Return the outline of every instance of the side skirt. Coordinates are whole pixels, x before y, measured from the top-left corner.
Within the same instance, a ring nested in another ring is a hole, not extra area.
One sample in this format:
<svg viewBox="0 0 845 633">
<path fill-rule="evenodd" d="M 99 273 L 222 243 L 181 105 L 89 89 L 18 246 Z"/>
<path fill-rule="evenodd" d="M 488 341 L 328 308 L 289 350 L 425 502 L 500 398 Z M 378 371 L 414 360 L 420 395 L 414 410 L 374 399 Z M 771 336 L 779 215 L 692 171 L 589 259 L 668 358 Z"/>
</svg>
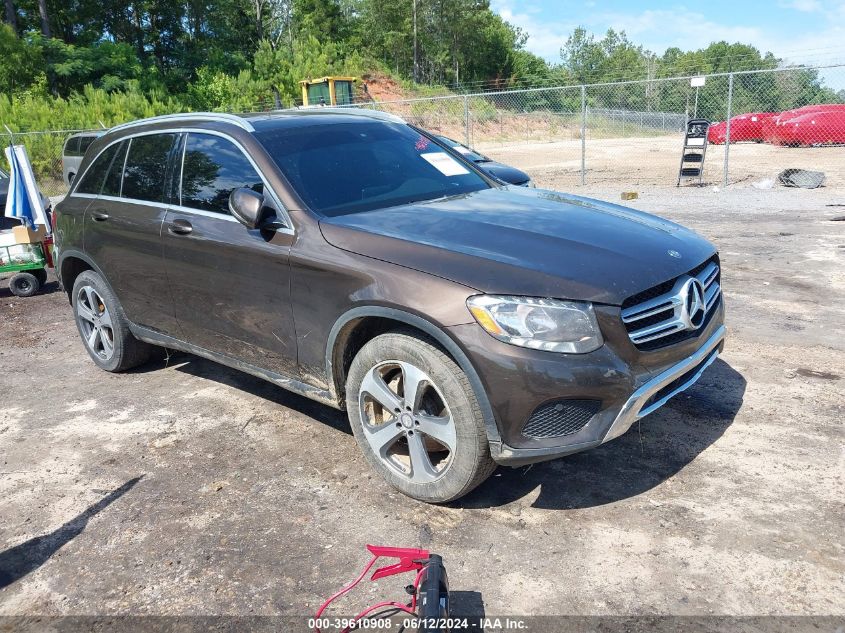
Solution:
<svg viewBox="0 0 845 633">
<path fill-rule="evenodd" d="M 329 391 L 306 384 L 289 376 L 266 370 L 225 355 L 210 351 L 200 347 L 158 332 L 132 324 L 129 329 L 135 337 L 147 343 L 196 355 L 268 381 L 280 387 L 336 409 L 341 409 L 337 400 Z"/>
</svg>

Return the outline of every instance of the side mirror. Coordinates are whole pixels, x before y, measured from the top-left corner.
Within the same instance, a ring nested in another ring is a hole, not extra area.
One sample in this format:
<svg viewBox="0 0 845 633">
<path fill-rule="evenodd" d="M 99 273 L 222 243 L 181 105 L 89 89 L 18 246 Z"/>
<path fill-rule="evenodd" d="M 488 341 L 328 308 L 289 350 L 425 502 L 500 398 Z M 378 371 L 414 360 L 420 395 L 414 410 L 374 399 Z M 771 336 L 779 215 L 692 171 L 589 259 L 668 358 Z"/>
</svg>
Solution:
<svg viewBox="0 0 845 633">
<path fill-rule="evenodd" d="M 253 229 L 258 228 L 262 222 L 265 211 L 264 200 L 263 195 L 251 189 L 245 188 L 239 188 L 232 191 L 229 198 L 229 207 L 230 211 L 234 217 L 248 228 Z"/>
</svg>

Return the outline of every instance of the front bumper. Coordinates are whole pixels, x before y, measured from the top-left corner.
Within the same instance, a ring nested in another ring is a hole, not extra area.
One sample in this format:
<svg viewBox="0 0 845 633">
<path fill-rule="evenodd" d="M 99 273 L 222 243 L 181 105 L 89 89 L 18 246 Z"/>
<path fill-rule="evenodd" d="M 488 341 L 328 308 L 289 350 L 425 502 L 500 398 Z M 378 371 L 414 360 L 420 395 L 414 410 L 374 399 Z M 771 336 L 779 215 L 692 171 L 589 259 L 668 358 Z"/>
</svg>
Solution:
<svg viewBox="0 0 845 633">
<path fill-rule="evenodd" d="M 671 398 L 692 385 L 718 356 L 725 342 L 722 307 L 698 339 L 684 345 L 674 357 L 666 358 L 667 352 L 650 355 L 647 359 L 639 358 L 618 339 L 591 354 L 561 357 L 550 353 L 529 352 L 495 341 L 484 333 L 479 336 L 465 330 L 465 343 L 483 382 L 501 433 L 501 442 L 491 441 L 491 454 L 497 463 L 514 466 L 552 459 L 594 447 L 622 435 L 638 420 L 657 410 Z M 531 412 L 541 405 L 558 399 L 590 398 L 602 401 L 601 410 L 578 432 L 566 437 L 535 439 L 524 436 L 522 430 Z"/>
</svg>

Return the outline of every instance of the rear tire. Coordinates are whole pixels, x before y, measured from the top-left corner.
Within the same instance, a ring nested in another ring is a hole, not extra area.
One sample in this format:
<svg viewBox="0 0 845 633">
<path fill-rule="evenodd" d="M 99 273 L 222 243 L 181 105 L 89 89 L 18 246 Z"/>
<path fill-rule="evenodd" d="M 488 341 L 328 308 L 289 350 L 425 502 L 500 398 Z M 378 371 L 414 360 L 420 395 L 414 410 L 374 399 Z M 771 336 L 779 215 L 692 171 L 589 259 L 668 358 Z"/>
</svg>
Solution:
<svg viewBox="0 0 845 633">
<path fill-rule="evenodd" d="M 33 275 L 37 278 L 42 288 L 47 283 L 48 277 L 47 270 L 43 268 L 31 271 Z"/>
<path fill-rule="evenodd" d="M 36 294 L 41 289 L 41 283 L 36 275 L 30 272 L 20 272 L 11 277 L 9 284 L 10 291 L 16 296 L 21 297 L 30 297 Z"/>
<path fill-rule="evenodd" d="M 78 330 L 87 352 L 98 367 L 108 372 L 121 372 L 141 365 L 148 361 L 156 348 L 135 338 L 129 330 L 128 323 L 119 302 L 101 276 L 93 271 L 89 270 L 83 272 L 76 278 L 71 295 L 73 308 Z"/>
<path fill-rule="evenodd" d="M 351 365 L 346 386 L 347 411 L 354 435 L 368 462 L 387 482 L 406 495 L 425 502 L 444 503 L 462 497 L 488 478 L 497 467 L 490 455 L 487 436 L 479 404 L 467 377 L 456 363 L 429 340 L 410 332 L 391 332 L 374 338 L 359 351 Z"/>
</svg>

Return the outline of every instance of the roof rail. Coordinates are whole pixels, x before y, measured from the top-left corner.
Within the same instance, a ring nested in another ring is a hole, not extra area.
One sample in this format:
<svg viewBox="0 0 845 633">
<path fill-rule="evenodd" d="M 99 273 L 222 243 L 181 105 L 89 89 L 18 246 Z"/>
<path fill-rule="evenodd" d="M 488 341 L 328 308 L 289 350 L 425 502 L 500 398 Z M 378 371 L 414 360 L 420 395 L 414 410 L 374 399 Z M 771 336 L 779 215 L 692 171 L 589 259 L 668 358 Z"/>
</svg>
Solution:
<svg viewBox="0 0 845 633">
<path fill-rule="evenodd" d="M 271 116 L 275 114 L 303 112 L 316 113 L 354 115 L 399 123 L 406 123 L 406 121 L 397 115 L 379 110 L 362 107 L 357 105 L 351 106 L 327 106 L 310 105 L 306 106 L 298 106 L 291 108 L 270 111 L 265 113 L 256 113 L 256 115 L 265 114 Z"/>
<path fill-rule="evenodd" d="M 249 132 L 253 132 L 254 128 L 250 122 L 241 116 L 225 113 L 201 112 L 191 112 L 156 116 L 137 120 L 114 126 L 108 131 L 116 131 L 150 123 L 165 122 L 175 122 L 189 120 L 219 121 L 233 124 Z"/>
</svg>

